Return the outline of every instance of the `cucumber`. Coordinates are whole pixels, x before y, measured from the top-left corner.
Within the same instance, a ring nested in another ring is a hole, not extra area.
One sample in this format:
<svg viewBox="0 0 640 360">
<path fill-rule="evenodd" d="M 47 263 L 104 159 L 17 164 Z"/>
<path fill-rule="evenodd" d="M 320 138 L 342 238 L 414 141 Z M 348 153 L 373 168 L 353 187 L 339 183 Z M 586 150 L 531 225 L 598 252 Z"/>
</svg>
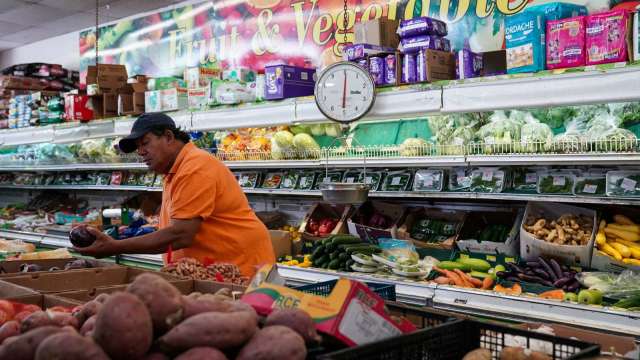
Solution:
<svg viewBox="0 0 640 360">
<path fill-rule="evenodd" d="M 329 262 L 330 260 L 329 255 L 327 255 L 325 254 L 315 261 L 313 262 L 314 266 L 318 267 L 322 267 L 322 265 Z"/>
<path fill-rule="evenodd" d="M 347 259 L 346 265 L 349 269 L 350 271 L 351 269 L 351 265 L 355 264 L 355 261 L 351 259 L 349 259 L 348 261 Z"/>
<path fill-rule="evenodd" d="M 459 262 L 455 261 L 441 261 L 438 263 L 438 267 L 445 270 L 453 270 L 458 269 L 465 272 L 472 270 L 469 266 Z"/>
<path fill-rule="evenodd" d="M 328 237 L 322 240 L 321 239 L 321 244 L 324 245 L 326 245 L 332 242 L 335 235 L 332 235 Z"/>
<path fill-rule="evenodd" d="M 336 259 L 329 262 L 328 267 L 330 269 L 337 270 L 340 266 L 340 261 L 337 259 Z"/>
<path fill-rule="evenodd" d="M 341 252 L 335 251 L 331 253 L 330 252 L 329 257 L 332 261 L 333 260 L 337 259 L 340 253 Z"/>
<path fill-rule="evenodd" d="M 349 255 L 358 253 L 366 255 L 370 255 L 372 254 L 381 252 L 381 249 L 377 247 L 367 246 L 369 247 L 364 247 L 350 248 L 346 251 Z"/>
<path fill-rule="evenodd" d="M 337 245 L 355 244 L 362 243 L 362 240 L 358 237 L 352 236 L 354 235 L 335 235 L 332 240 L 332 244 Z"/>
<path fill-rule="evenodd" d="M 340 260 L 345 261 L 350 259 L 350 257 L 347 253 L 343 252 L 339 254 L 338 257 Z"/>
<path fill-rule="evenodd" d="M 312 261 L 317 259 L 324 255 L 325 249 L 326 248 L 322 245 L 319 245 L 313 252 L 311 258 Z"/>
<path fill-rule="evenodd" d="M 487 272 L 491 267 L 490 263 L 485 260 L 480 259 L 468 258 L 460 258 L 455 261 L 466 266 L 470 268 L 471 270 L 476 271 L 483 272 Z"/>
</svg>

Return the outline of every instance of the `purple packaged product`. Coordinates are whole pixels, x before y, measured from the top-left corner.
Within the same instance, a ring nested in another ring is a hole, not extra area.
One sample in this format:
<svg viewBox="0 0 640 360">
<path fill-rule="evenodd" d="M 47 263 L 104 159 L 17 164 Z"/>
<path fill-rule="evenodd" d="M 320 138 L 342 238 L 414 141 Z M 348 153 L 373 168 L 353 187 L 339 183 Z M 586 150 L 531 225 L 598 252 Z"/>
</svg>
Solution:
<svg viewBox="0 0 640 360">
<path fill-rule="evenodd" d="M 458 52 L 456 59 L 456 77 L 459 79 L 465 79 L 482 76 L 481 75 L 483 67 L 483 58 L 482 54 L 478 54 L 473 52 L 468 49 L 463 49 Z"/>
<path fill-rule="evenodd" d="M 403 54 L 402 83 L 413 83 L 417 82 L 416 69 L 416 54 Z"/>
<path fill-rule="evenodd" d="M 285 65 L 273 65 L 271 66 L 265 66 L 265 99 L 270 100 L 296 97 L 313 95 L 315 84 L 315 69 L 309 69 L 300 67 Z"/>
<path fill-rule="evenodd" d="M 396 84 L 397 80 L 396 75 L 396 56 L 394 55 L 387 55 L 384 60 L 385 84 L 389 85 L 392 84 Z"/>
<path fill-rule="evenodd" d="M 400 48 L 403 53 L 413 53 L 417 52 L 422 48 L 427 48 L 433 50 L 446 51 L 450 51 L 450 43 L 448 39 L 436 36 L 430 35 L 421 35 L 414 37 L 401 39 L 401 43 Z"/>
<path fill-rule="evenodd" d="M 392 53 L 395 51 L 393 48 L 374 45 L 368 44 L 355 44 L 344 47 L 343 59 L 346 61 L 352 61 L 362 59 L 369 55 L 375 55 L 383 53 Z"/>
<path fill-rule="evenodd" d="M 412 37 L 418 35 L 428 35 L 447 36 L 447 27 L 446 22 L 426 17 L 413 18 L 415 19 L 404 20 L 399 24 L 397 32 L 401 38 Z"/>
<path fill-rule="evenodd" d="M 385 82 L 385 72 L 384 59 L 379 57 L 369 57 L 369 71 L 374 80 L 375 85 L 383 85 Z"/>
<path fill-rule="evenodd" d="M 364 69 L 368 71 L 369 71 L 369 68 L 367 59 L 361 59 L 357 61 L 357 64 L 363 68 Z"/>
</svg>

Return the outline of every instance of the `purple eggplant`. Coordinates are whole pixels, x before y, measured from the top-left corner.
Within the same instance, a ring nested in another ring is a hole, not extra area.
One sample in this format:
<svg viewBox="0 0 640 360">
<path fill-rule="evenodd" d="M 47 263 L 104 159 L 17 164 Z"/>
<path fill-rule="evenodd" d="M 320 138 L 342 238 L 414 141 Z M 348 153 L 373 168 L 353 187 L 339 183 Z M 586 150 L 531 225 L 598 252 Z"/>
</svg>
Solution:
<svg viewBox="0 0 640 360">
<path fill-rule="evenodd" d="M 520 280 L 517 276 L 512 276 L 514 275 L 510 276 L 509 276 L 505 278 L 505 280 L 513 282 L 519 282 L 517 283 L 521 282 L 521 278 Z"/>
<path fill-rule="evenodd" d="M 580 283 L 577 281 L 574 282 L 567 286 L 567 291 L 570 292 L 576 292 L 580 287 Z"/>
<path fill-rule="evenodd" d="M 528 261 L 530 262 L 526 262 L 526 266 L 534 268 L 536 268 L 540 267 L 540 266 L 539 262 L 535 261 Z"/>
<path fill-rule="evenodd" d="M 544 280 L 539 277 L 535 276 L 531 276 L 524 273 L 520 273 L 516 276 L 522 280 L 533 283 L 540 283 Z"/>
<path fill-rule="evenodd" d="M 538 260 L 544 269 L 549 275 L 551 277 L 551 281 L 556 282 L 558 279 L 554 271 L 548 263 L 541 257 L 539 257 Z"/>
<path fill-rule="evenodd" d="M 549 287 L 553 287 L 553 283 L 551 281 L 545 280 L 544 279 L 539 283 L 542 285 Z"/>
<path fill-rule="evenodd" d="M 557 288 L 559 288 L 567 286 L 575 279 L 571 277 L 564 277 L 555 281 L 552 285 Z"/>
<path fill-rule="evenodd" d="M 94 235 L 88 231 L 86 226 L 81 225 L 72 229 L 69 234 L 69 238 L 71 243 L 76 247 L 87 247 L 91 245 L 96 239 L 95 235 Z"/>
<path fill-rule="evenodd" d="M 558 279 L 562 278 L 563 274 L 563 272 L 558 262 L 554 259 L 550 259 L 549 262 L 549 263 L 555 274 Z"/>
<path fill-rule="evenodd" d="M 537 268 L 534 270 L 535 275 L 540 277 L 546 280 L 549 280 L 550 278 L 549 274 L 545 271 L 543 269 Z"/>
<path fill-rule="evenodd" d="M 515 264 L 513 263 L 508 262 L 510 263 L 506 263 L 507 268 L 509 268 L 512 272 L 517 274 L 519 273 L 523 273 L 526 271 Z"/>
</svg>

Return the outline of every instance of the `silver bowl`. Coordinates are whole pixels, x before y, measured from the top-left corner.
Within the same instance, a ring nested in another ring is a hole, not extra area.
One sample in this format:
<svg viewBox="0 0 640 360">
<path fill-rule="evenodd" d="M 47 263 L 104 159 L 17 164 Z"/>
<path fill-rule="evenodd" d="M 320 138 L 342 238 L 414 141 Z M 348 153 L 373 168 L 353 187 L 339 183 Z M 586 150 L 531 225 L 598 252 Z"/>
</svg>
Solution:
<svg viewBox="0 0 640 360">
<path fill-rule="evenodd" d="M 359 205 L 367 201 L 370 188 L 369 186 L 361 183 L 322 183 L 320 188 L 324 201 L 333 204 L 350 204 Z"/>
</svg>

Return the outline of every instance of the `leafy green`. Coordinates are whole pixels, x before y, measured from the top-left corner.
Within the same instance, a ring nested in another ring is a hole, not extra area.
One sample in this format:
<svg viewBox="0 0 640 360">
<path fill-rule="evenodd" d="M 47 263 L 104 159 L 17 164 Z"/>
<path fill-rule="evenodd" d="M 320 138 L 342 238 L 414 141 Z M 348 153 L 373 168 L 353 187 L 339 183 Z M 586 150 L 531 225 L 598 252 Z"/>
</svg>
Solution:
<svg viewBox="0 0 640 360">
<path fill-rule="evenodd" d="M 543 194 L 572 194 L 575 182 L 575 177 L 573 174 L 557 173 L 549 173 L 545 174 L 540 174 L 538 182 L 538 193 Z"/>
</svg>

